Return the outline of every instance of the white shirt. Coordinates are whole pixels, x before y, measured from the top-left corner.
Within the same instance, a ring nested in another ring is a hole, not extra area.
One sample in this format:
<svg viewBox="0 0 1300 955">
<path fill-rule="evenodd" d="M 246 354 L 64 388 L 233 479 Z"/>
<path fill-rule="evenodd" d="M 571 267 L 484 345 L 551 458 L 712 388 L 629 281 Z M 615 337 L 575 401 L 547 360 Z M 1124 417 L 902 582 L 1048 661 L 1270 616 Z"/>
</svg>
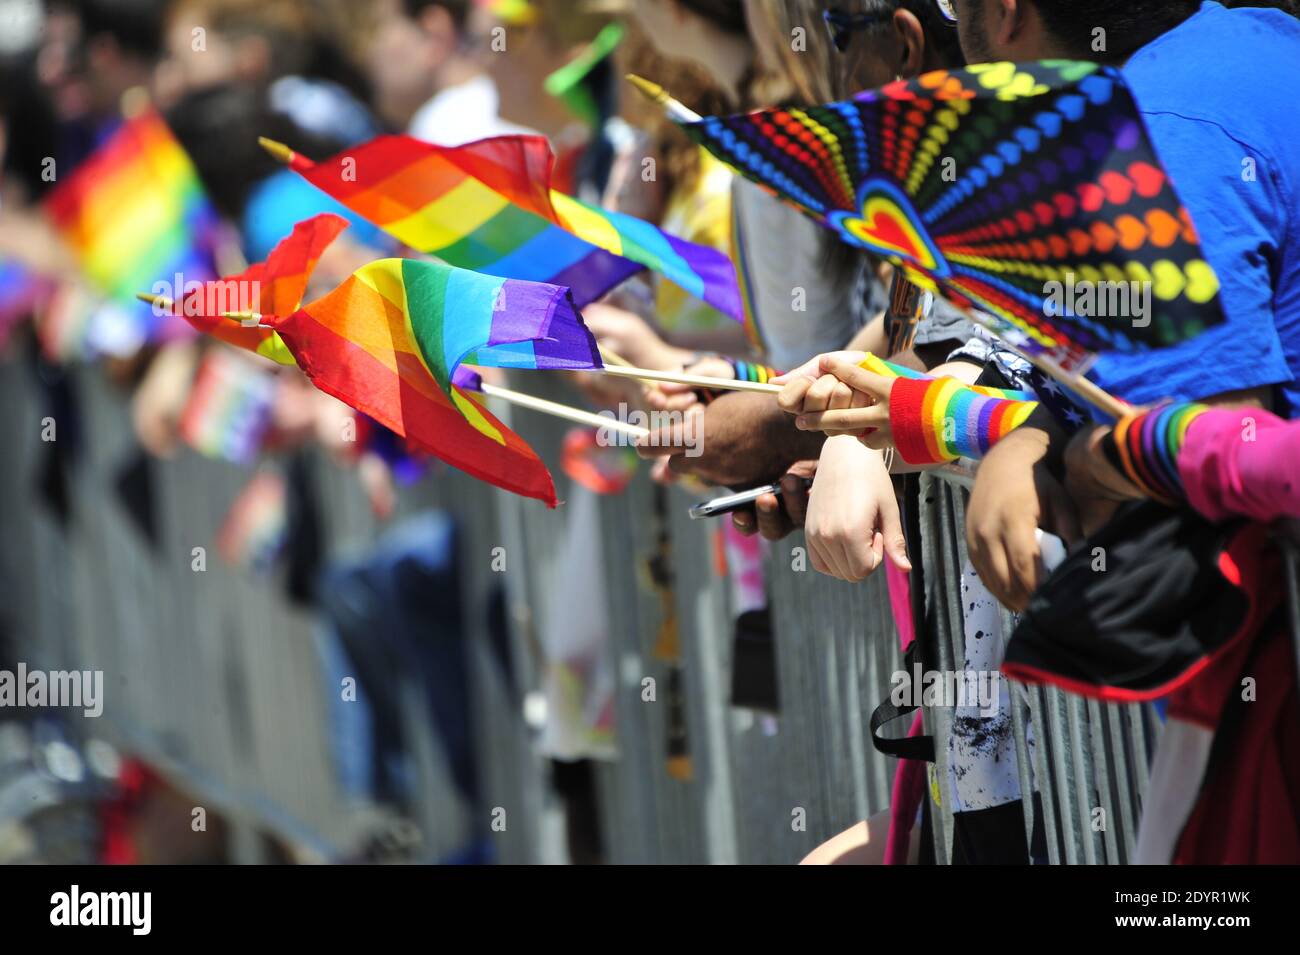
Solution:
<svg viewBox="0 0 1300 955">
<path fill-rule="evenodd" d="M 493 80 L 484 73 L 466 82 L 440 91 L 421 107 L 412 118 L 408 128 L 410 135 L 435 145 L 454 146 L 490 137 L 514 134 L 535 134 L 533 130 L 503 120 L 499 115 L 499 95 Z"/>
</svg>

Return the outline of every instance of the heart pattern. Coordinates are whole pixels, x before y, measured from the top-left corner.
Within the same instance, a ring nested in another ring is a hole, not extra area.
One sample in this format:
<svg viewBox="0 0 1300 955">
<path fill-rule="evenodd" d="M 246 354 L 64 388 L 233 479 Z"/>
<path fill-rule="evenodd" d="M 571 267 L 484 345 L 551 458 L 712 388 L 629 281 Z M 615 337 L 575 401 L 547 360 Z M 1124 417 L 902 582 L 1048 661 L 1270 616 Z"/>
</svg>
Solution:
<svg viewBox="0 0 1300 955">
<path fill-rule="evenodd" d="M 1092 63 L 1059 60 L 1034 63 L 987 63 L 955 71 L 938 71 L 859 94 L 848 101 L 798 110 L 772 109 L 684 124 L 689 135 L 724 161 L 837 232 L 842 240 L 900 265 L 911 278 L 964 306 L 988 313 L 980 320 L 1016 335 L 1031 352 L 1070 356 L 1075 363 L 1092 352 L 1163 347 L 1224 321 L 1217 277 L 1201 252 L 1194 223 L 1180 202 L 1154 149 L 1120 72 Z M 1046 314 L 1044 284 L 1070 276 L 1088 281 L 1137 281 L 1151 284 L 1155 319 L 1141 328 L 1100 318 Z"/>
<path fill-rule="evenodd" d="M 896 261 L 916 266 L 933 275 L 946 275 L 950 270 L 929 238 L 906 197 L 892 184 L 883 180 L 873 180 L 863 185 L 860 214 L 839 213 L 832 221 L 850 243 Z"/>
</svg>

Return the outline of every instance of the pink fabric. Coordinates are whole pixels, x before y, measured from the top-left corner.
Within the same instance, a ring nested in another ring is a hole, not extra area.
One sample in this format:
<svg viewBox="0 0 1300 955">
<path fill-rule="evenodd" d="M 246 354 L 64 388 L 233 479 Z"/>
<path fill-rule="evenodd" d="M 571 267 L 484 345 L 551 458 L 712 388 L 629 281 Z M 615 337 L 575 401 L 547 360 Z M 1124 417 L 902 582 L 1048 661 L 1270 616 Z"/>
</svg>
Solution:
<svg viewBox="0 0 1300 955">
<path fill-rule="evenodd" d="M 891 792 L 890 820 L 884 857 L 884 865 L 908 865 L 910 837 L 926 788 L 926 762 L 918 760 L 900 760 L 897 767 Z M 908 738 L 923 735 L 922 712 L 917 710 Z"/>
<path fill-rule="evenodd" d="M 1260 409 L 1213 410 L 1201 415 L 1191 424 L 1177 464 L 1191 506 L 1214 521 L 1240 515 L 1263 523 L 1287 516 L 1300 517 L 1300 421 L 1287 421 Z"/>
<path fill-rule="evenodd" d="M 912 617 L 909 575 L 886 559 L 886 579 L 892 612 L 896 625 L 900 642 L 900 649 L 905 652 L 915 638 L 915 629 Z"/>
</svg>

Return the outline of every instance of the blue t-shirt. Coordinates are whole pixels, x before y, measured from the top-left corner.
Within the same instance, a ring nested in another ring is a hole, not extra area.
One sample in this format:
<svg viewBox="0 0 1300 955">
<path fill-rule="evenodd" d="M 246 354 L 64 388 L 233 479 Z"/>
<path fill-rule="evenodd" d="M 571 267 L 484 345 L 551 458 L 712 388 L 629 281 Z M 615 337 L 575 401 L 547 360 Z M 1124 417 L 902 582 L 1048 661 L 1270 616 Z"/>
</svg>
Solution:
<svg viewBox="0 0 1300 955">
<path fill-rule="evenodd" d="M 1300 199 L 1300 21 L 1278 10 L 1225 8 L 1207 1 L 1193 17 L 1138 51 L 1122 69 L 1157 151 L 1197 229 L 1205 255 L 1219 277 L 1226 323 L 1174 348 L 1135 354 L 1109 353 L 1101 357 L 1088 376 L 1109 391 L 1134 403 L 1146 403 L 1168 397 L 1187 400 L 1245 388 L 1279 385 L 1278 413 L 1290 417 L 1300 414 Z"/>
</svg>

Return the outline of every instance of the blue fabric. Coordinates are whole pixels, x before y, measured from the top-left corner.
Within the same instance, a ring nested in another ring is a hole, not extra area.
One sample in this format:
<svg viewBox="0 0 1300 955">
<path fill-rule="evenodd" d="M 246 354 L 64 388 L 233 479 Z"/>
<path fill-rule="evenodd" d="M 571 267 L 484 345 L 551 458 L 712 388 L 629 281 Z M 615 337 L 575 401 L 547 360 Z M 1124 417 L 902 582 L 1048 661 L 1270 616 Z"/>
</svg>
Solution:
<svg viewBox="0 0 1300 955">
<path fill-rule="evenodd" d="M 414 797 L 409 789 L 412 779 L 400 771 L 411 745 L 401 701 L 404 686 L 420 693 L 454 781 L 470 807 L 478 807 L 480 790 L 471 719 L 468 637 L 457 558 L 456 523 L 445 513 L 430 511 L 405 520 L 384 534 L 371 551 L 354 561 L 336 564 L 326 571 L 320 591 L 321 610 L 353 666 L 359 685 L 365 688 L 370 710 L 374 753 L 371 761 L 378 776 L 373 790 L 379 799 L 409 806 Z"/>
<path fill-rule="evenodd" d="M 1110 353 L 1101 357 L 1089 376 L 1102 387 L 1133 403 L 1149 403 L 1166 397 L 1187 400 L 1245 388 L 1280 385 L 1278 413 L 1291 418 L 1300 408 L 1300 215 L 1300 168 L 1294 156 L 1300 140 L 1300 21 L 1275 9 L 1226 9 L 1216 2 L 1205 2 L 1194 16 L 1137 52 L 1123 69 L 1158 153 L 1198 231 L 1206 257 L 1219 276 L 1227 323 L 1171 349 L 1135 354 Z M 1247 181 L 1248 160 L 1252 160 L 1256 181 Z"/>
<path fill-rule="evenodd" d="M 263 261 L 275 245 L 292 231 L 295 224 L 320 213 L 329 212 L 348 218 L 350 225 L 347 234 L 351 239 L 387 253 L 395 247 L 394 241 L 379 229 L 320 191 L 291 170 L 285 169 L 275 173 L 254 187 L 245 206 L 241 226 L 246 256 L 251 261 Z"/>
<path fill-rule="evenodd" d="M 325 701 L 330 730 L 329 737 L 340 787 L 347 796 L 358 800 L 375 798 L 376 755 L 373 743 L 374 723 L 370 703 L 363 683 L 356 679 L 357 669 L 343 645 L 338 633 L 328 623 L 320 623 L 314 629 L 313 635 L 320 659 Z M 343 681 L 346 677 L 354 680 L 355 699 L 347 700 L 343 698 Z"/>
</svg>

